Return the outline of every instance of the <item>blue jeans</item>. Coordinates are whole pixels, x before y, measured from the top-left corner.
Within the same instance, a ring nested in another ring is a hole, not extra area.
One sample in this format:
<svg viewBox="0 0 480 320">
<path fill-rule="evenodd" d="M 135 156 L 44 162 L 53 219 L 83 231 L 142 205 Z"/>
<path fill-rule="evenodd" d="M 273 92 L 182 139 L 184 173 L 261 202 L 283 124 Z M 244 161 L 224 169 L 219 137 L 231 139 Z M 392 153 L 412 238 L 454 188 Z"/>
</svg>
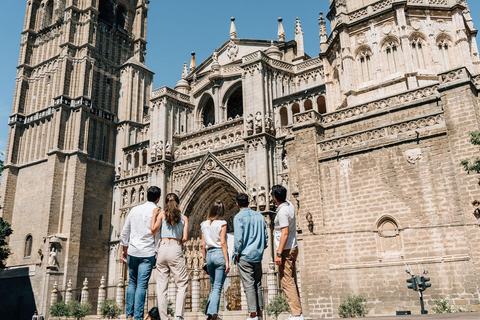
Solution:
<svg viewBox="0 0 480 320">
<path fill-rule="evenodd" d="M 128 255 L 127 260 L 129 271 L 129 280 L 126 297 L 126 318 L 132 317 L 136 320 L 143 320 L 146 291 L 148 287 L 148 283 L 150 278 L 155 261 L 155 256 L 147 257 L 136 257 Z"/>
<path fill-rule="evenodd" d="M 207 268 L 210 278 L 211 286 L 211 290 L 207 304 L 206 313 L 208 315 L 218 314 L 221 292 L 226 276 L 225 271 L 226 267 L 225 259 L 221 248 L 212 248 L 207 251 Z"/>
</svg>

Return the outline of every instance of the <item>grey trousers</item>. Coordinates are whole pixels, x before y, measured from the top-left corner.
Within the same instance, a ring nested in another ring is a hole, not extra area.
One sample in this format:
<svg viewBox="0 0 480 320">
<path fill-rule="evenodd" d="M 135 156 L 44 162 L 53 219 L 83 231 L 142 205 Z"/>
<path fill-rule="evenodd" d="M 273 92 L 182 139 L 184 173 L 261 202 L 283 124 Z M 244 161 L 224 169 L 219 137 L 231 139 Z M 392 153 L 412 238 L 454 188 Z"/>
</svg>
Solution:
<svg viewBox="0 0 480 320">
<path fill-rule="evenodd" d="M 262 267 L 261 262 L 250 262 L 240 259 L 237 264 L 239 272 L 246 296 L 248 308 L 248 312 L 251 313 L 263 311 L 262 280 Z"/>
</svg>

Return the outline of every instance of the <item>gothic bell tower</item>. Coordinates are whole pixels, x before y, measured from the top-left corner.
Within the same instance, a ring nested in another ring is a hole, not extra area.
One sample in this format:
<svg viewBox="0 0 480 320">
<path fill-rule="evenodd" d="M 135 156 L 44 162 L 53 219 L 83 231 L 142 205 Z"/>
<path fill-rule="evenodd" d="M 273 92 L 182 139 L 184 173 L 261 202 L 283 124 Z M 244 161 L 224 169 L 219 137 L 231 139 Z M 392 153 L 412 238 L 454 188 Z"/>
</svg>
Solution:
<svg viewBox="0 0 480 320">
<path fill-rule="evenodd" d="M 100 282 L 100 278 L 107 275 L 108 245 L 112 207 L 112 191 L 115 174 L 117 129 L 119 121 L 143 121 L 135 114 L 142 114 L 147 103 L 120 103 L 121 96 L 129 96 L 129 90 L 134 91 L 137 85 L 121 73 L 126 69 L 140 69 L 144 72 L 142 84 L 147 92 L 151 90 L 152 73 L 144 67 L 146 48 L 146 24 L 149 0 L 28 0 L 22 37 L 14 101 L 9 123 L 10 128 L 0 195 L 0 215 L 11 224 L 14 233 L 8 240 L 13 253 L 7 261 L 8 267 L 29 267 L 30 281 L 35 299 L 34 306 L 16 306 L 27 310 L 30 317 L 34 310 L 47 314 L 52 286 L 57 281 L 59 292 L 65 289 L 70 279 L 73 288 L 80 287 L 85 278 L 96 287 Z M 129 108 L 128 112 L 121 108 Z"/>
</svg>

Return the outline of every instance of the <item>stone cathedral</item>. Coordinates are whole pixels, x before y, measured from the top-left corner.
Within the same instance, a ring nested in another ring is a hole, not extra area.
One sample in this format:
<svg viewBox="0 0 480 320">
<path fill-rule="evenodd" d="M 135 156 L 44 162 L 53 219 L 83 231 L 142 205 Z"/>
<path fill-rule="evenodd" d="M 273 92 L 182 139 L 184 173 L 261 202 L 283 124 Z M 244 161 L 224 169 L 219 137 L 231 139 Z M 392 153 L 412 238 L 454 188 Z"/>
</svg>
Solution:
<svg viewBox="0 0 480 320">
<path fill-rule="evenodd" d="M 478 175 L 466 173 L 459 162 L 477 157 L 478 149 L 469 142 L 469 132 L 480 129 L 480 63 L 474 26 L 466 0 L 331 0 L 328 14 L 319 18 L 319 55 L 311 57 L 304 52 L 302 25 L 297 18 L 293 40 L 287 40 L 281 18 L 278 22 L 278 39 L 250 40 L 239 38 L 233 17 L 230 32 L 206 60 L 198 63 L 193 52 L 175 87 L 152 88 L 153 73 L 146 65 L 148 0 L 27 0 L 5 164 L 0 191 L 0 214 L 15 230 L 8 240 L 12 253 L 0 275 L 0 307 L 9 319 L 24 319 L 37 310 L 46 316 L 53 299 L 65 299 L 67 292 L 77 300 L 82 287 L 108 286 L 108 297 L 129 280 L 121 258 L 120 233 L 130 208 L 145 201 L 147 187 L 157 184 L 164 194 L 176 191 L 190 223 L 189 241 L 184 250 L 191 277 L 199 263 L 199 225 L 215 198 L 226 203 L 229 232 L 236 212 L 235 197 L 238 192 L 249 193 L 251 207 L 263 214 L 270 228 L 276 211 L 268 193 L 273 184 L 285 184 L 297 209 L 299 247 L 299 277 L 304 314 L 312 318 L 337 318 L 339 302 L 351 293 L 364 294 L 371 315 L 391 315 L 400 309 L 420 313 L 418 294 L 407 288 L 405 268 L 418 275 L 427 269 L 433 285 L 423 294 L 427 311 L 435 299 L 446 298 L 457 308 L 480 312 L 480 244 Z M 265 255 L 264 271 L 274 273 L 271 244 Z M 90 299 L 96 308 L 96 290 L 90 289 Z M 227 310 L 238 310 L 239 300 L 234 302 Z M 189 304 L 186 311 L 198 311 Z"/>
</svg>

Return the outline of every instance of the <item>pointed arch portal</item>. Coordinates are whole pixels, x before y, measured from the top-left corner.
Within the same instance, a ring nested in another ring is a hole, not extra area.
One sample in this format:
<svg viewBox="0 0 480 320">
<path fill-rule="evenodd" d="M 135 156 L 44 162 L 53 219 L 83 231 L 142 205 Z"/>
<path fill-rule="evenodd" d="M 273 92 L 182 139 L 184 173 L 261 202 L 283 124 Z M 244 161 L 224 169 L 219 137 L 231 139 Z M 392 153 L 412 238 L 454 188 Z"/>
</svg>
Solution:
<svg viewBox="0 0 480 320">
<path fill-rule="evenodd" d="M 211 177 L 206 179 L 199 185 L 195 189 L 195 191 L 184 208 L 184 213 L 189 219 L 189 238 L 194 239 L 201 236 L 200 224 L 205 220 L 209 209 L 216 199 L 222 201 L 225 207 L 225 219 L 227 222 L 227 232 L 233 232 L 233 219 L 238 210 L 236 206 L 236 197 L 239 192 L 244 192 L 244 190 L 238 191 L 226 181 L 218 177 Z"/>
</svg>

